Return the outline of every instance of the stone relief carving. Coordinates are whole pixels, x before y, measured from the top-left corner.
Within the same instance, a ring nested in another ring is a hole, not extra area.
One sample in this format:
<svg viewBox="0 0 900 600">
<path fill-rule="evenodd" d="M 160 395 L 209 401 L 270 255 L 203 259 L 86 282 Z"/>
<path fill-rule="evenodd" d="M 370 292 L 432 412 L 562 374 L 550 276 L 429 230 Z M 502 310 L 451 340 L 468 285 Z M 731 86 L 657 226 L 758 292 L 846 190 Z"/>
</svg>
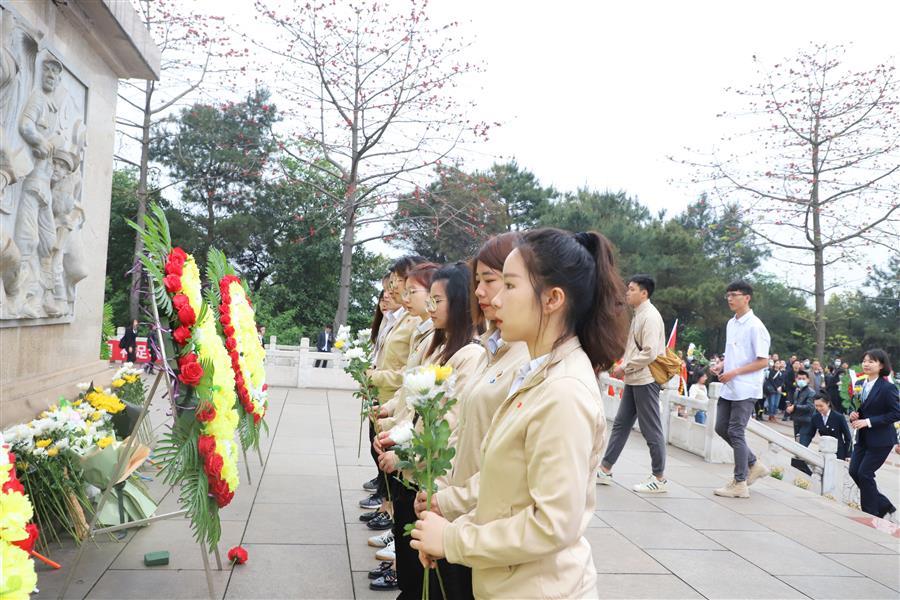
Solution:
<svg viewBox="0 0 900 600">
<path fill-rule="evenodd" d="M 70 321 L 74 314 L 76 285 L 87 276 L 81 234 L 85 221 L 85 213 L 82 207 L 82 168 L 85 145 L 86 88 L 49 49 L 41 46 L 38 35 L 17 21 L 9 11 L 0 9 L 0 124 L 0 323 L 13 319 L 18 324 Z"/>
</svg>

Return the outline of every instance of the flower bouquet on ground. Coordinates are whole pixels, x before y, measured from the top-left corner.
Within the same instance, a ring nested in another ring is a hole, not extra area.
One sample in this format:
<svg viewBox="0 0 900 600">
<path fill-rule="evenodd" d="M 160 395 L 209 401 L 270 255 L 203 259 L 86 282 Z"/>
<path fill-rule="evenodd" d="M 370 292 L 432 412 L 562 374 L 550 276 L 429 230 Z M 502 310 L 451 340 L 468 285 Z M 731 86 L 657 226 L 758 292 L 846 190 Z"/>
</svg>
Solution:
<svg viewBox="0 0 900 600">
<path fill-rule="evenodd" d="M 405 375 L 403 383 L 407 405 L 417 414 L 415 424 L 398 427 L 391 435 L 397 446 L 395 450 L 399 459 L 398 468 L 404 472 L 405 479 L 400 481 L 408 488 L 416 487 L 427 495 L 427 506 L 431 505 L 432 496 L 437 490 L 436 480 L 450 471 L 455 449 L 449 446 L 451 429 L 446 417 L 457 400 L 452 397 L 455 377 L 451 366 L 428 365 L 409 370 Z M 428 598 L 429 578 L 426 573 L 423 583 L 423 598 Z M 446 597 L 440 572 L 436 573 L 443 597 Z M 406 524 L 405 534 L 409 535 L 415 524 Z"/>
<path fill-rule="evenodd" d="M 172 247 L 166 215 L 158 206 L 152 205 L 143 229 L 135 227 L 144 239 L 145 253 L 140 259 L 155 283 L 155 300 L 162 313 L 168 317 L 177 354 L 177 416 L 171 430 L 160 439 L 155 454 L 161 464 L 164 481 L 170 485 L 181 484 L 179 499 L 187 511 L 196 541 L 211 550 L 215 548 L 221 536 L 219 509 L 230 504 L 238 485 L 237 446 L 234 440 L 239 418 L 235 405 L 236 399 L 234 380 L 229 354 L 217 331 L 212 312 L 203 299 L 200 272 L 193 257 L 180 248 Z"/>
<path fill-rule="evenodd" d="M 62 399 L 30 422 L 14 426 L 3 432 L 2 436 L 17 456 L 18 479 L 32 499 L 35 519 L 48 538 L 59 541 L 58 530 L 79 541 L 86 533 L 87 525 L 83 510 L 91 508 L 81 467 L 82 457 L 98 448 L 104 448 L 115 441 L 114 419 L 125 410 L 125 405 L 110 391 L 88 384 L 80 384 L 82 391 L 73 402 Z"/>
<path fill-rule="evenodd" d="M 237 396 L 243 410 L 240 411 L 239 436 L 244 449 L 253 448 L 259 451 L 261 431 L 268 433 L 268 427 L 264 419 L 268 406 L 268 387 L 265 381 L 265 350 L 258 336 L 254 310 L 246 287 L 222 252 L 214 248 L 209 251 L 207 263 L 207 277 L 211 284 L 207 291 L 208 304 L 212 307 L 220 332 L 229 355 Z"/>
<path fill-rule="evenodd" d="M 16 459 L 14 454 L 10 453 L 8 445 L 0 444 L 0 598 L 27 600 L 37 584 L 37 577 L 30 555 L 37 536 L 37 527 L 29 523 L 33 515 L 33 509 L 23 486 L 17 478 L 15 465 Z"/>
</svg>

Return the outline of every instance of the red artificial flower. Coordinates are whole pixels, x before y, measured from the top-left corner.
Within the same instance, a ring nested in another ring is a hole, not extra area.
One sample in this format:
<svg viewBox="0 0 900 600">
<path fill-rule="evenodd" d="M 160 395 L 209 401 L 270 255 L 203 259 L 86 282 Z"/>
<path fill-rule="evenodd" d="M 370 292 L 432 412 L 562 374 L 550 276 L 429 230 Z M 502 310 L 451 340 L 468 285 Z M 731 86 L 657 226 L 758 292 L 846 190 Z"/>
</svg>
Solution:
<svg viewBox="0 0 900 600">
<path fill-rule="evenodd" d="M 197 362 L 195 357 L 193 362 L 188 362 L 180 363 L 180 372 L 177 378 L 184 384 L 194 387 L 198 385 L 204 373 L 202 366 Z"/>
<path fill-rule="evenodd" d="M 235 546 L 229 550 L 227 556 L 230 561 L 234 564 L 243 564 L 247 562 L 248 558 L 248 554 L 246 550 L 240 546 Z"/>
<path fill-rule="evenodd" d="M 230 305 L 231 301 L 231 299 L 230 292 L 226 290 L 226 291 L 222 292 L 221 297 L 222 295 L 222 306 L 226 306 Z"/>
<path fill-rule="evenodd" d="M 193 325 L 196 321 L 196 316 L 195 312 L 192 307 L 188 304 L 178 309 L 178 317 L 181 324 L 189 327 Z"/>
<path fill-rule="evenodd" d="M 216 416 L 216 412 L 215 407 L 211 404 L 207 404 L 197 410 L 195 416 L 198 421 L 203 422 L 208 422 L 213 420 Z"/>
<path fill-rule="evenodd" d="M 216 442 L 214 437 L 209 435 L 200 435 L 198 439 L 198 451 L 201 457 L 205 458 L 208 455 L 215 452 L 216 448 Z"/>
<path fill-rule="evenodd" d="M 183 263 L 176 262 L 171 260 L 166 263 L 165 267 L 165 271 L 166 275 L 173 275 L 182 276 L 183 272 Z"/>
<path fill-rule="evenodd" d="M 233 337 L 228 337 L 227 339 L 226 337 L 225 345 L 228 350 L 232 350 L 236 349 L 237 345 L 236 339 Z"/>
<path fill-rule="evenodd" d="M 210 453 L 205 457 L 204 462 L 205 471 L 209 475 L 219 476 L 224 465 L 224 461 L 221 455 L 217 453 Z"/>
<path fill-rule="evenodd" d="M 234 496 L 234 492 L 228 491 L 216 497 L 217 506 L 220 508 L 223 508 L 229 504 L 232 500 Z"/>
<path fill-rule="evenodd" d="M 231 323 L 231 319 L 230 315 L 226 312 L 222 311 L 220 311 L 220 322 L 223 326 L 228 325 Z"/>
<path fill-rule="evenodd" d="M 191 338 L 191 332 L 189 328 L 185 326 L 180 326 L 173 331 L 172 335 L 175 342 L 182 346 Z"/>
<path fill-rule="evenodd" d="M 39 535 L 39 531 L 37 525 L 33 523 L 28 523 L 25 528 L 28 537 L 22 540 L 11 542 L 16 546 L 28 553 L 32 552 Z"/>
<path fill-rule="evenodd" d="M 169 274 L 164 277 L 163 281 L 165 289 L 171 294 L 173 294 L 181 290 L 182 287 L 181 282 L 181 276 L 173 274 Z"/>
<path fill-rule="evenodd" d="M 268 387 L 268 386 L 265 382 L 262 387 L 262 391 L 267 391 Z"/>
<path fill-rule="evenodd" d="M 26 493 L 23 486 L 16 477 L 11 477 L 7 482 L 3 484 L 2 489 L 0 489 L 3 493 L 13 492 L 17 492 L 22 494 Z M 9 472 L 12 473 L 12 470 Z"/>
<path fill-rule="evenodd" d="M 178 263 L 182 265 L 186 262 L 187 256 L 184 250 L 179 247 L 174 247 L 167 257 L 167 262 L 174 262 Z"/>
<path fill-rule="evenodd" d="M 229 324 L 230 325 L 226 325 L 223 329 L 223 332 L 226 337 L 233 337 L 235 334 L 235 330 L 233 326 Z"/>
<path fill-rule="evenodd" d="M 253 414 L 254 424 L 258 424 L 261 419 L 261 415 L 256 413 Z M 248 412 L 250 412 L 249 409 Z"/>
<path fill-rule="evenodd" d="M 190 307 L 190 302 L 188 297 L 184 294 L 177 294 L 173 297 L 172 302 L 173 306 L 176 311 L 179 311 L 186 306 Z"/>
</svg>

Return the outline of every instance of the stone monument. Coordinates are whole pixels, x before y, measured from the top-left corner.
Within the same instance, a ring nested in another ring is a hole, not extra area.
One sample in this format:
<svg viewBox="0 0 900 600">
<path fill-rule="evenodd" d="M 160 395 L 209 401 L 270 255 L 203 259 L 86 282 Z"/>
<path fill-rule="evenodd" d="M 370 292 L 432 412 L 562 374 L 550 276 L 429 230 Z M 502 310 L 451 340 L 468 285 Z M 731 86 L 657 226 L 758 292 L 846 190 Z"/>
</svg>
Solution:
<svg viewBox="0 0 900 600">
<path fill-rule="evenodd" d="M 62 394 L 72 396 L 76 382 L 108 379 L 106 363 L 99 361 L 99 354 L 115 132 L 115 112 L 118 78 L 158 79 L 160 54 L 128 0 L 0 0 L 0 426 L 32 417 Z"/>
</svg>

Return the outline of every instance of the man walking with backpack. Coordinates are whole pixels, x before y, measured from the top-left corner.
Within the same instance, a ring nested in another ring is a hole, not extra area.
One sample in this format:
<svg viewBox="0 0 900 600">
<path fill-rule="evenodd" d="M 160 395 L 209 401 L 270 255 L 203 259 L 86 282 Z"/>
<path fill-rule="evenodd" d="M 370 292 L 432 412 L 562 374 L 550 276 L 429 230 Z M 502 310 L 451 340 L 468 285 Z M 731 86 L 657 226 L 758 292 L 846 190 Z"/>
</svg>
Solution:
<svg viewBox="0 0 900 600">
<path fill-rule="evenodd" d="M 626 301 L 634 312 L 622 362 L 612 375 L 618 378 L 624 377 L 624 392 L 613 425 L 606 452 L 596 477 L 599 484 L 609 485 L 612 480 L 612 468 L 624 447 L 636 418 L 649 448 L 651 457 L 652 475 L 645 481 L 633 487 L 634 491 L 644 493 L 662 493 L 667 491 L 667 481 L 664 477 L 666 450 L 659 405 L 660 385 L 651 373 L 650 364 L 666 352 L 663 321 L 659 312 L 650 300 L 655 287 L 654 280 L 648 275 L 639 274 L 629 278 L 626 294 Z"/>
</svg>

